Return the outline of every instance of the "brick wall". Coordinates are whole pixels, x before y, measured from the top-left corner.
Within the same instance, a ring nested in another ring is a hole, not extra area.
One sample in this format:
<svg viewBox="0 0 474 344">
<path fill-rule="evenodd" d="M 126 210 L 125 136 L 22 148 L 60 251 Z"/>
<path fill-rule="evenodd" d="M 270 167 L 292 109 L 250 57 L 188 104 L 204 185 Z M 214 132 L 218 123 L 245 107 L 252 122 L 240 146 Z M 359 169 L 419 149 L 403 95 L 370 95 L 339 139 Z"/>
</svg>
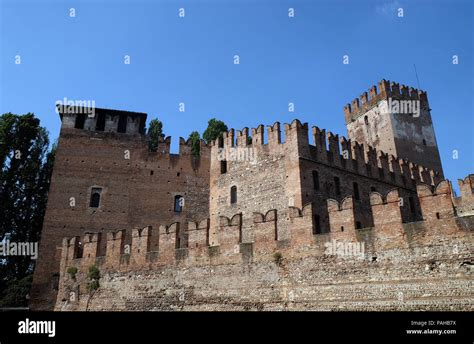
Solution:
<svg viewBox="0 0 474 344">
<path fill-rule="evenodd" d="M 218 231 L 219 245 L 206 246 L 207 221 L 198 226 L 188 224 L 188 234 L 198 238 L 198 245 L 188 245 L 185 254 L 164 239 L 166 232 L 160 232 L 158 257 L 155 261 L 141 251 L 147 244 L 137 243 L 140 253 L 132 248 L 130 262 L 119 269 L 108 263 L 110 259 L 118 261 L 120 257 L 107 257 L 105 262 L 99 257 L 95 262 L 101 272 L 100 288 L 91 299 L 86 289 L 87 282 L 86 273 L 88 265 L 92 263 L 94 249 L 89 258 L 74 259 L 74 241 L 64 240 L 61 285 L 55 309 L 60 310 L 139 310 L 341 310 L 472 310 L 472 276 L 471 267 L 474 217 L 448 217 L 402 224 L 397 193 L 393 191 L 387 195 L 373 193 L 371 197 L 375 227 L 356 230 L 351 223 L 347 223 L 346 215 L 351 216 L 351 198 L 346 199 L 341 206 L 335 200 L 328 202 L 330 221 L 339 226 L 328 233 L 314 235 L 312 231 L 312 209 L 300 210 L 296 208 L 289 210 L 288 227 L 291 234 L 290 243 L 275 239 L 275 218 L 280 215 L 273 210 L 264 215 L 256 213 L 253 218 L 255 241 L 243 244 L 239 242 L 241 214 L 230 220 L 224 217 Z M 340 244 L 363 244 L 361 251 L 354 255 L 345 248 L 338 253 Z M 70 266 L 76 266 L 80 269 L 75 280 L 64 271 Z M 141 266 L 133 265 L 134 254 L 146 260 Z M 341 223 L 346 224 L 343 231 L 338 230 Z M 335 248 L 332 252 L 328 252 L 329 247 Z M 75 293 L 71 300 L 71 290 Z"/>
<path fill-rule="evenodd" d="M 59 267 L 61 241 L 63 237 L 80 236 L 87 232 L 102 232 L 150 226 L 157 229 L 160 222 L 185 222 L 192 219 L 204 219 L 209 217 L 209 161 L 210 149 L 202 143 L 200 158 L 191 157 L 189 142 L 180 141 L 180 155 L 169 154 L 170 137 L 163 141 L 156 153 L 148 153 L 148 144 L 144 135 L 137 133 L 98 132 L 71 128 L 71 123 L 65 122 L 61 130 L 40 244 L 39 257 L 36 266 L 30 306 L 34 309 L 51 309 L 54 305 L 56 291 L 54 286 Z M 102 188 L 100 205 L 97 209 L 89 207 L 92 187 Z M 174 212 L 174 199 L 178 194 L 184 198 L 184 205 L 181 212 Z M 128 233 L 124 241 L 131 242 L 131 233 Z"/>
</svg>

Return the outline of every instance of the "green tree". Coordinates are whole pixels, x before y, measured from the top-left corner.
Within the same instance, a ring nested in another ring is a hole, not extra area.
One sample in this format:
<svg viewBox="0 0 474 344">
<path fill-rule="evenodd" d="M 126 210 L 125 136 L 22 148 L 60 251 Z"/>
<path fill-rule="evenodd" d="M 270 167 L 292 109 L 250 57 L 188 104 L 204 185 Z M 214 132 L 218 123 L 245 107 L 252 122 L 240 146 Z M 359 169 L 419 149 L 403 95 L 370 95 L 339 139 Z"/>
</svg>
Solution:
<svg viewBox="0 0 474 344">
<path fill-rule="evenodd" d="M 55 144 L 49 151 L 49 142 L 47 130 L 40 126 L 40 121 L 31 113 L 20 115 L 7 113 L 0 116 L 0 161 L 2 165 L 0 173 L 0 241 L 37 243 L 39 241 L 46 205 L 55 154 Z M 31 275 L 34 267 L 34 261 L 28 256 L 6 256 L 0 263 L 0 297 L 2 306 L 22 306 L 18 304 L 8 304 L 12 302 L 16 302 L 21 298 L 26 306 L 26 293 L 22 298 L 18 295 L 30 289 L 31 279 L 25 278 Z"/>
<path fill-rule="evenodd" d="M 203 135 L 203 139 L 208 143 L 216 139 L 222 135 L 222 133 L 226 132 L 228 129 L 227 125 L 222 121 L 221 121 L 214 118 L 208 121 L 208 126 L 204 132 Z"/>
<path fill-rule="evenodd" d="M 164 138 L 163 129 L 163 125 L 161 121 L 157 119 L 154 119 L 150 122 L 148 130 L 149 146 L 149 150 L 152 152 L 156 152 L 158 148 L 158 143 Z"/>
<path fill-rule="evenodd" d="M 2 291 L 2 296 L 0 300 L 0 307 L 27 307 L 27 301 L 26 296 L 30 291 L 33 278 L 32 273 L 20 279 L 15 279 L 6 281 L 5 286 L 5 290 Z"/>
<path fill-rule="evenodd" d="M 192 156 L 196 156 L 194 157 L 200 156 L 200 135 L 197 131 L 193 131 L 189 136 L 189 138 L 187 138 L 191 140 L 191 152 Z"/>
<path fill-rule="evenodd" d="M 89 267 L 87 275 L 88 282 L 87 283 L 87 289 L 89 292 L 89 294 L 86 305 L 86 311 L 88 311 L 90 303 L 97 290 L 99 289 L 100 285 L 100 270 L 94 265 L 93 265 Z"/>
</svg>

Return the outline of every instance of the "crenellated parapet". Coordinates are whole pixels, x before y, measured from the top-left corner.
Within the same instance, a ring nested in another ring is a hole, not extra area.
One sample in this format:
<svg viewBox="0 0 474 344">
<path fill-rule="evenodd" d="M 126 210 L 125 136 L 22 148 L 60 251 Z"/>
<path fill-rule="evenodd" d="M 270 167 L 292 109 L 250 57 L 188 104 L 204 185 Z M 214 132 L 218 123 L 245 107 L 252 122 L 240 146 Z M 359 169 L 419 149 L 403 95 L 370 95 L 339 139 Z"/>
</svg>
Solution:
<svg viewBox="0 0 474 344">
<path fill-rule="evenodd" d="M 126 230 L 121 230 L 116 232 L 108 232 L 106 237 L 107 241 L 106 246 L 106 263 L 109 267 L 113 269 L 117 269 L 120 265 L 120 259 L 121 255 L 125 253 L 125 242 Z"/>
<path fill-rule="evenodd" d="M 246 127 L 241 130 L 238 130 L 237 132 L 236 145 L 239 147 L 247 147 L 249 144 L 249 129 Z"/>
<path fill-rule="evenodd" d="M 162 225 L 157 228 L 150 226 L 128 230 L 121 230 L 116 232 L 98 233 L 90 233 L 80 237 L 67 238 L 63 239 L 61 265 L 65 270 L 69 265 L 81 268 L 97 265 L 106 270 L 131 270 L 140 269 L 154 264 L 158 266 L 174 264 L 185 256 L 197 257 L 207 253 L 209 245 L 209 219 L 183 224 L 177 222 L 167 225 Z"/>
<path fill-rule="evenodd" d="M 355 223 L 354 204 L 352 196 L 346 196 L 340 203 L 336 200 L 332 199 L 327 199 L 327 205 L 329 217 L 329 222 L 330 232 L 334 232 L 355 231 Z"/>
<path fill-rule="evenodd" d="M 220 252 L 223 256 L 233 256 L 240 252 L 240 245 L 242 242 L 242 213 L 237 213 L 232 218 L 228 218 L 224 216 L 220 216 L 219 221 L 219 226 L 217 234 L 218 242 L 215 246 L 219 246 Z"/>
<path fill-rule="evenodd" d="M 86 106 L 83 104 L 71 102 L 71 104 L 58 104 L 56 107 L 62 122 L 61 129 L 76 129 L 99 133 L 111 133 L 131 135 L 145 135 L 145 126 L 147 115 L 146 113 L 118 110 L 98 108 L 94 106 Z"/>
<path fill-rule="evenodd" d="M 168 169 L 168 167 L 173 169 L 186 168 L 190 166 L 192 170 L 199 171 L 203 178 L 207 178 L 207 173 L 211 152 L 211 145 L 206 144 L 204 140 L 200 139 L 198 145 L 198 151 L 194 150 L 193 144 L 191 139 L 186 140 L 180 136 L 179 141 L 179 151 L 177 154 L 171 153 L 172 138 L 168 136 L 159 139 L 156 149 L 156 151 L 150 151 L 149 149 L 147 140 L 143 139 L 140 144 L 140 152 L 137 154 L 135 149 L 129 149 L 131 157 L 136 157 L 139 153 L 139 165 L 147 165 L 146 168 L 155 168 Z"/>
<path fill-rule="evenodd" d="M 452 200 L 452 190 L 450 182 L 446 180 L 442 181 L 434 187 L 426 184 L 417 184 L 417 192 L 421 207 L 423 218 L 423 220 L 430 222 L 435 222 L 441 219 L 449 218 L 454 216 L 454 208 Z"/>
<path fill-rule="evenodd" d="M 277 247 L 277 243 L 280 238 L 279 237 L 277 222 L 278 214 L 277 209 L 273 209 L 266 212 L 265 214 L 261 213 L 253 213 L 253 218 L 254 250 L 256 255 L 263 255 L 272 253 Z"/>
<path fill-rule="evenodd" d="M 463 179 L 459 179 L 458 183 L 460 191 L 460 196 L 452 199 L 455 205 L 456 211 L 457 216 L 465 216 L 474 215 L 474 174 L 471 174 Z"/>
<path fill-rule="evenodd" d="M 426 232 L 407 232 L 407 224 L 403 223 L 401 207 L 405 206 L 398 189 L 394 189 L 385 194 L 370 192 L 370 203 L 373 219 L 373 227 L 361 229 L 357 228 L 353 196 L 344 197 L 340 202 L 334 199 L 328 199 L 326 204 L 329 221 L 329 231 L 321 231 L 317 209 L 313 203 L 308 203 L 303 208 L 291 207 L 282 210 L 272 209 L 261 213 L 255 212 L 251 215 L 237 213 L 230 217 L 220 216 L 215 229 L 217 235 L 215 241 L 210 240 L 210 219 L 193 222 L 183 223 L 177 222 L 155 228 L 149 226 L 142 228 L 103 233 L 87 233 L 81 237 L 65 238 L 62 243 L 61 272 L 63 279 L 69 267 L 76 267 L 85 274 L 89 266 L 96 265 L 102 271 L 133 271 L 181 265 L 235 264 L 275 258 L 275 254 L 290 255 L 297 252 L 307 255 L 325 253 L 320 249 L 325 243 L 335 241 L 355 242 L 366 241 L 365 245 L 375 252 L 385 249 L 404 248 L 408 247 L 407 240 L 414 241 L 414 236 L 421 235 L 419 240 L 425 240 Z M 436 227 L 437 221 L 444 221 L 440 228 L 449 223 L 451 234 L 458 230 L 451 195 L 451 187 L 448 181 L 443 181 L 435 187 L 424 184 L 417 184 L 417 190 L 423 214 L 423 221 L 417 222 L 417 226 L 429 232 Z M 470 176 L 463 180 L 463 197 L 467 191 L 472 198 L 473 177 Z M 281 224 L 288 228 L 289 237 L 282 237 L 279 232 Z M 244 242 L 245 231 L 251 231 L 253 240 Z"/>
<path fill-rule="evenodd" d="M 375 227 L 382 226 L 389 224 L 402 224 L 402 215 L 400 207 L 403 201 L 401 201 L 398 190 L 393 188 L 385 197 L 383 195 L 377 192 L 370 192 L 370 201 L 372 212 L 373 219 Z"/>
<path fill-rule="evenodd" d="M 463 179 L 458 179 L 458 183 L 460 190 L 461 197 L 469 198 L 470 199 L 473 197 L 474 193 L 474 174 L 470 174 Z"/>
<path fill-rule="evenodd" d="M 183 137 L 179 137 L 179 155 L 192 155 L 192 151 L 193 145 L 191 138 L 188 138 L 186 141 Z M 206 154 L 210 154 L 210 145 L 207 145 L 205 141 L 203 139 L 199 139 L 199 151 L 200 155 Z M 168 141 L 167 144 L 168 145 L 167 150 L 169 153 L 171 141 Z"/>
<path fill-rule="evenodd" d="M 378 84 L 378 86 L 374 85 L 369 89 L 369 92 L 365 92 L 350 103 L 346 104 L 344 108 L 346 123 L 350 123 L 361 114 L 366 112 L 378 104 L 381 100 L 387 100 L 390 98 L 398 100 L 402 100 L 419 101 L 422 108 L 429 108 L 427 93 L 424 91 L 382 79 Z"/>
<path fill-rule="evenodd" d="M 211 145 L 213 150 L 212 157 L 218 156 L 219 149 L 237 148 L 241 147 L 255 149 L 255 155 L 257 159 L 267 155 L 280 156 L 284 150 L 290 160 L 306 159 L 332 167 L 401 187 L 413 189 L 418 182 L 433 185 L 443 179 L 438 172 L 379 150 L 367 144 L 356 142 L 315 126 L 311 128 L 312 143 L 309 142 L 307 123 L 302 123 L 297 119 L 288 124 L 284 123 L 285 141 L 281 140 L 281 130 L 279 121 L 267 127 L 267 142 L 265 142 L 264 131 L 264 126 L 260 125 L 251 129 L 252 135 L 251 144 L 248 136 L 249 128 L 238 130 L 235 138 L 235 130 L 231 129 L 224 133 L 222 137 L 213 141 Z M 240 163 L 237 158 L 236 163 Z"/>
</svg>

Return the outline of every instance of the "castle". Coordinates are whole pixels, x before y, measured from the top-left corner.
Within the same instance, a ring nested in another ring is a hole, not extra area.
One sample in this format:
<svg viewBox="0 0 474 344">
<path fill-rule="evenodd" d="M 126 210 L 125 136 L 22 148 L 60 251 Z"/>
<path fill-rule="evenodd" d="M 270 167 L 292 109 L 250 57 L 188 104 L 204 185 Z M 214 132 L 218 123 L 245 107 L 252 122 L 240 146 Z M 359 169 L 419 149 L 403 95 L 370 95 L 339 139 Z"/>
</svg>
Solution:
<svg viewBox="0 0 474 344">
<path fill-rule="evenodd" d="M 200 156 L 191 154 L 191 142 L 180 138 L 178 154 L 170 154 L 170 137 L 160 141 L 157 152 L 149 152 L 145 132 L 146 114 L 96 108 L 94 116 L 62 110 L 62 124 L 30 301 L 31 309 L 80 310 L 399 310 L 472 310 L 472 231 L 474 227 L 474 174 L 459 181 L 461 195 L 457 198 L 443 174 L 426 92 L 383 80 L 344 108 L 348 139 L 313 126 L 311 144 L 308 125 L 297 120 L 284 125 L 284 140 L 279 122 L 265 128 L 261 125 L 254 129 L 230 130 L 210 144 L 200 141 Z M 88 269 L 95 265 L 100 272 L 100 287 L 93 293 L 88 290 Z"/>
</svg>

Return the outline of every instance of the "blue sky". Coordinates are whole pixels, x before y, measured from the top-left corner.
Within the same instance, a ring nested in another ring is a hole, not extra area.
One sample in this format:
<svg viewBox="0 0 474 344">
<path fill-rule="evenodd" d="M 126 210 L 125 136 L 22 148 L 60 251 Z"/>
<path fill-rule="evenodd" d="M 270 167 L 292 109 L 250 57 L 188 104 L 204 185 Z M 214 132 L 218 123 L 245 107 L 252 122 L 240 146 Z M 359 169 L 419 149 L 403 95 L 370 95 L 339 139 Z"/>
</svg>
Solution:
<svg viewBox="0 0 474 344">
<path fill-rule="evenodd" d="M 446 176 L 453 181 L 474 172 L 473 107 L 474 82 L 473 63 L 473 1 L 264 1 L 260 0 L 128 1 L 97 0 L 55 1 L 0 0 L 1 29 L 0 112 L 26 113 L 34 112 L 48 129 L 53 140 L 59 135 L 60 120 L 54 110 L 54 103 L 62 98 L 93 100 L 100 107 L 146 112 L 149 120 L 157 117 L 164 122 L 165 134 L 173 137 L 172 150 L 177 153 L 179 136 L 187 137 L 192 130 L 204 131 L 210 118 L 215 117 L 237 129 L 290 121 L 295 118 L 345 136 L 343 106 L 383 78 L 416 87 L 418 83 L 414 69 L 416 63 L 420 88 L 428 92 L 440 152 Z M 288 102 L 295 103 L 295 113 L 288 112 Z M 295 9 L 295 18 L 288 18 L 289 7 Z M 452 159 L 452 150 L 459 150 L 459 159 Z M 185 8 L 185 18 L 178 17 L 179 8 Z M 234 55 L 240 55 L 240 65 L 234 65 Z M 343 65 L 343 55 L 349 55 L 349 65 Z M 124 64 L 124 55 L 130 55 L 130 65 Z M 403 18 L 397 16 L 397 8 L 403 8 Z M 453 65 L 453 55 L 458 55 L 459 64 Z M 185 103 L 185 112 L 179 112 L 180 102 Z M 75 8 L 75 18 L 70 18 L 70 8 Z M 16 55 L 21 56 L 21 64 L 15 64 Z"/>
</svg>

